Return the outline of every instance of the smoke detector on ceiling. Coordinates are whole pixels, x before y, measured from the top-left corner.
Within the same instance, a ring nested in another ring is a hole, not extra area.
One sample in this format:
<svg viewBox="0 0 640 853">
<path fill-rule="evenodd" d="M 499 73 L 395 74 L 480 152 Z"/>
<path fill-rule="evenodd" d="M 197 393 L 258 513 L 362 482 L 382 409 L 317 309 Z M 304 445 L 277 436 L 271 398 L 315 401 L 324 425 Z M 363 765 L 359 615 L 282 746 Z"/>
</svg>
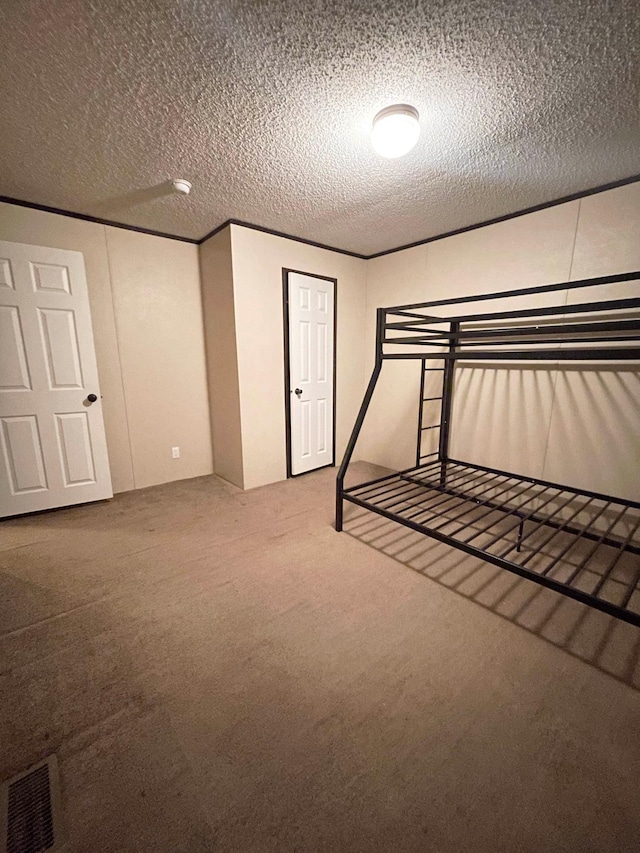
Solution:
<svg viewBox="0 0 640 853">
<path fill-rule="evenodd" d="M 173 188 L 176 192 L 182 194 L 187 195 L 191 192 L 192 184 L 188 180 L 182 179 L 175 179 L 172 183 Z"/>
</svg>

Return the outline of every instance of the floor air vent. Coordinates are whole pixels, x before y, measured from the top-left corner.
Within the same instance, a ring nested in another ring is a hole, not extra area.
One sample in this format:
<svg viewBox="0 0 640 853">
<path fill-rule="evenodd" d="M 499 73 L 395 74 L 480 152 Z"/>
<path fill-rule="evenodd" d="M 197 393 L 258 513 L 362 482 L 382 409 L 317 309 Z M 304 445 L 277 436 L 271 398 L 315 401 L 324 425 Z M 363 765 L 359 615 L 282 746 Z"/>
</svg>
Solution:
<svg viewBox="0 0 640 853">
<path fill-rule="evenodd" d="M 64 843 L 60 818 L 60 801 L 58 771 L 55 756 L 49 758 L 3 784 L 0 788 L 0 853 L 56 853 L 62 849 Z"/>
</svg>

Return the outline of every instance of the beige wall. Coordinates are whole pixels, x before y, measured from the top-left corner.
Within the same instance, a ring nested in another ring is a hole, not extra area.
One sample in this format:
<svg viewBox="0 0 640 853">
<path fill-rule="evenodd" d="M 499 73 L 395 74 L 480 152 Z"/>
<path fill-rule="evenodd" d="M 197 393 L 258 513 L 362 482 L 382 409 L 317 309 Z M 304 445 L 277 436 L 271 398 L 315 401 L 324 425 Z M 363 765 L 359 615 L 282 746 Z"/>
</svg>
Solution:
<svg viewBox="0 0 640 853">
<path fill-rule="evenodd" d="M 593 366 L 559 371 L 549 432 L 545 477 L 640 501 L 640 370 L 631 366 L 621 370 L 606 365 L 599 368 Z M 571 280 L 577 280 L 596 276 L 640 270 L 640 183 L 636 183 L 582 199 L 571 274 Z M 608 286 L 607 298 L 640 296 L 640 281 Z M 568 292 L 568 304 L 600 297 L 593 288 Z"/>
<path fill-rule="evenodd" d="M 110 462 L 115 492 L 208 473 L 213 469 L 211 427 L 217 474 L 247 489 L 286 477 L 282 279 L 283 267 L 337 278 L 337 459 L 343 453 L 374 359 L 375 307 L 582 278 L 640 268 L 640 182 L 383 257 L 366 261 L 233 224 L 200 247 L 7 204 L 0 203 L 0 239 L 82 251 L 85 258 Z M 474 461 L 627 496 L 638 498 L 640 378 L 638 372 L 511 365 L 492 366 L 473 364 L 458 367 L 451 454 Z M 419 372 L 417 362 L 386 363 L 355 457 L 398 469 L 414 463 Z M 640 285 L 634 283 L 616 291 L 638 293 Z M 180 445 L 181 459 L 172 460 L 170 448 Z M 439 392 L 434 373 L 427 394 Z M 603 464 L 588 464 L 597 453 Z M 590 297 L 569 292 L 566 299 Z M 203 310 L 207 325 L 205 357 Z M 553 297 L 537 297 L 536 305 Z"/>
<path fill-rule="evenodd" d="M 337 380 L 336 449 L 338 457 L 342 454 L 363 394 L 363 355 L 366 261 L 236 225 L 231 225 L 231 231 L 240 404 L 241 409 L 244 486 L 250 488 L 286 478 L 285 414 L 284 385 L 283 267 L 337 279 Z"/>
<path fill-rule="evenodd" d="M 126 407 L 136 488 L 213 473 L 210 430 L 198 250 L 196 245 L 107 226 L 106 232 Z M 180 447 L 180 458 L 172 459 L 172 446 Z"/>
<path fill-rule="evenodd" d="M 117 492 L 212 471 L 205 378 L 204 353 L 198 267 L 198 246 L 109 227 L 56 214 L 0 203 L 0 239 L 78 251 L 84 254 L 113 488 Z M 180 445 L 183 457 L 172 461 L 170 447 Z M 186 418 L 176 405 L 176 401 L 188 411 Z"/>
<path fill-rule="evenodd" d="M 505 364 L 500 368 L 468 363 L 457 368 L 451 447 L 452 457 L 535 476 L 543 475 L 556 372 L 553 364 L 524 366 L 520 363 Z M 430 244 L 429 263 L 430 286 L 444 299 L 442 282 L 449 282 L 453 292 L 474 294 L 567 281 L 571 279 L 571 263 L 580 203 L 576 201 Z M 484 302 L 482 310 L 488 311 L 563 303 L 565 294 L 543 294 L 519 299 L 517 304 L 505 304 L 499 300 Z"/>
<path fill-rule="evenodd" d="M 476 364 L 457 367 L 451 455 L 464 459 L 637 499 L 640 487 L 636 473 L 640 459 L 640 381 L 638 372 L 580 368 L 560 369 L 553 363 L 543 367 L 504 364 L 500 367 Z M 373 364 L 375 307 L 550 283 L 640 269 L 640 182 L 369 261 L 367 271 L 367 326 L 365 356 L 368 371 Z M 361 457 L 396 469 L 414 464 L 419 373 L 417 363 L 386 363 L 358 449 Z M 639 294 L 640 283 L 609 289 L 608 298 L 620 292 Z M 553 297 L 542 295 L 521 300 L 523 306 L 548 303 Z M 594 297 L 586 292 L 565 292 L 560 298 L 575 301 Z M 433 373 L 427 397 L 439 392 L 440 382 Z M 498 310 L 499 301 L 483 302 L 487 310 Z"/>
<path fill-rule="evenodd" d="M 200 252 L 200 263 L 205 326 L 209 395 L 215 473 L 243 489 L 244 481 L 236 332 L 236 325 L 231 245 L 231 230 L 229 226 L 202 244 Z"/>
</svg>

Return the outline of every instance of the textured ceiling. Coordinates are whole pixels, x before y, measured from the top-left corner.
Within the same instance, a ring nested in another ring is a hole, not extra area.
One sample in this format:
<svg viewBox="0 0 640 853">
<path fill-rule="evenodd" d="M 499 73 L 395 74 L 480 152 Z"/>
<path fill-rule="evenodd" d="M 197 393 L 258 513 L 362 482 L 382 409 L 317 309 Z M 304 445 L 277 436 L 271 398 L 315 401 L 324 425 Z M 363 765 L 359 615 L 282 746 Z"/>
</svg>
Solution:
<svg viewBox="0 0 640 853">
<path fill-rule="evenodd" d="M 196 239 L 231 217 L 360 253 L 371 254 L 640 173 L 640 18 L 637 0 L 433 0 L 264 0 L 110 0 L 4 0 L 0 12 L 0 194 Z M 373 114 L 393 102 L 411 102 L 421 113 L 422 135 L 417 147 L 403 159 L 387 161 L 373 153 L 368 134 Z M 195 186 L 189 198 L 168 194 L 166 182 L 176 176 L 190 179 Z"/>
</svg>

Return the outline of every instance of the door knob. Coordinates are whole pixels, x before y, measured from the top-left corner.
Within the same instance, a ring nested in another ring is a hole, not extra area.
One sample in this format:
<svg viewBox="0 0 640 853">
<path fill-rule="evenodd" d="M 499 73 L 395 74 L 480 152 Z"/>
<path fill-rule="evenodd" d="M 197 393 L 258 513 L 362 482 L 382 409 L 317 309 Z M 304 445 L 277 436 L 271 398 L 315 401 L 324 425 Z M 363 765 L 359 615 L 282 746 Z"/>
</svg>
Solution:
<svg viewBox="0 0 640 853">
<path fill-rule="evenodd" d="M 91 403 L 93 403 L 97 401 L 97 399 L 98 399 L 96 394 L 95 394 L 92 393 L 87 396 L 87 400 Z"/>
<path fill-rule="evenodd" d="M 296 388 L 294 392 L 297 395 L 298 399 L 300 398 L 303 393 L 302 389 Z"/>
</svg>

